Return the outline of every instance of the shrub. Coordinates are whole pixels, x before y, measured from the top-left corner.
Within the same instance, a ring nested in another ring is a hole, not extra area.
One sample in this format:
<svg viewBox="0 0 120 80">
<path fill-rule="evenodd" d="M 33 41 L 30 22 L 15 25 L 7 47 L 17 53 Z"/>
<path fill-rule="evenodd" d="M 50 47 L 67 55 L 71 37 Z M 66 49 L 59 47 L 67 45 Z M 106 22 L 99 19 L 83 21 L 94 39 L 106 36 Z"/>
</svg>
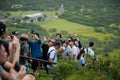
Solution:
<svg viewBox="0 0 120 80">
<path fill-rule="evenodd" d="M 49 29 L 49 32 L 57 32 L 57 29 L 56 28 L 53 28 Z"/>
<path fill-rule="evenodd" d="M 73 73 L 74 73 L 77 67 L 77 63 L 75 61 L 71 60 L 69 59 L 71 58 L 65 57 L 67 58 L 60 59 L 58 62 L 57 66 L 51 69 L 51 74 L 61 80 L 64 79 L 65 79 Z"/>
</svg>

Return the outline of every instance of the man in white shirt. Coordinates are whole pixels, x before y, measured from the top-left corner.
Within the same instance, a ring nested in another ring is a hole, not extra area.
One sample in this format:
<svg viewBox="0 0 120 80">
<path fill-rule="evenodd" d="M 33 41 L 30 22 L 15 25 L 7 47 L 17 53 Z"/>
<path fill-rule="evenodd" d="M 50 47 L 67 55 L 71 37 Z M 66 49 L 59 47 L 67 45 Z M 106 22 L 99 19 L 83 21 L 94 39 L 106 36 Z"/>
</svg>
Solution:
<svg viewBox="0 0 120 80">
<path fill-rule="evenodd" d="M 85 49 L 85 53 L 91 55 L 89 56 L 94 57 L 94 51 L 93 50 L 94 44 L 95 43 L 91 42 L 89 43 L 89 47 Z"/>
<path fill-rule="evenodd" d="M 57 62 L 57 52 L 60 47 L 61 43 L 58 41 L 57 41 L 53 44 L 55 45 L 49 48 L 47 56 L 48 56 L 48 60 L 51 62 Z M 48 64 L 47 67 L 49 69 L 56 66 L 57 65 L 52 64 Z"/>
<path fill-rule="evenodd" d="M 76 46 L 75 45 L 73 40 L 70 40 L 69 43 L 70 47 L 71 46 L 72 58 L 72 59 L 76 61 L 77 60 L 78 50 Z"/>
</svg>

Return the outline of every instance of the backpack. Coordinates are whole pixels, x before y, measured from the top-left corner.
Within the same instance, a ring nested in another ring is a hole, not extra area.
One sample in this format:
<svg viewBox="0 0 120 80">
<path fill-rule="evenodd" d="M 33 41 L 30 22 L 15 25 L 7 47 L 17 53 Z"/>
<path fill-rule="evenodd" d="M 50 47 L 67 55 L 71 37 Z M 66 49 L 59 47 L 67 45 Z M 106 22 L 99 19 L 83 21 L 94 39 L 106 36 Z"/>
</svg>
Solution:
<svg viewBox="0 0 120 80">
<path fill-rule="evenodd" d="M 50 54 L 52 51 L 56 51 L 54 49 L 50 51 L 47 55 L 47 61 L 49 61 Z M 55 54 L 53 59 L 54 61 L 55 58 Z"/>
</svg>

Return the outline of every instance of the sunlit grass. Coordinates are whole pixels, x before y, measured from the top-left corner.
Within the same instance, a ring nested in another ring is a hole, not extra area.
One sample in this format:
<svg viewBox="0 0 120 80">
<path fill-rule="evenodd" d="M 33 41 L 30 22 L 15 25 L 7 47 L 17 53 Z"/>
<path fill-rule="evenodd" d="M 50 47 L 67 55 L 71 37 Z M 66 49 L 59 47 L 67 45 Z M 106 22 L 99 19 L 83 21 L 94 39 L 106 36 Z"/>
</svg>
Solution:
<svg viewBox="0 0 120 80">
<path fill-rule="evenodd" d="M 68 32 L 70 34 L 75 34 L 73 33 L 78 34 L 82 36 L 94 37 L 100 40 L 105 40 L 107 36 L 108 37 L 111 37 L 115 35 L 109 33 L 105 34 L 101 33 L 98 33 L 94 31 L 94 27 L 90 26 L 88 26 L 76 23 L 68 21 L 64 19 L 59 19 L 61 18 L 54 20 L 43 21 L 45 22 L 39 22 L 41 23 L 38 22 L 35 24 L 42 25 L 40 26 L 44 28 L 48 30 L 47 31 L 52 28 L 56 28 L 57 30 L 57 32 L 63 31 L 63 30 Z"/>
<path fill-rule="evenodd" d="M 112 57 L 116 56 L 120 58 L 120 49 L 115 49 L 111 52 L 110 53 L 111 58 Z"/>
</svg>

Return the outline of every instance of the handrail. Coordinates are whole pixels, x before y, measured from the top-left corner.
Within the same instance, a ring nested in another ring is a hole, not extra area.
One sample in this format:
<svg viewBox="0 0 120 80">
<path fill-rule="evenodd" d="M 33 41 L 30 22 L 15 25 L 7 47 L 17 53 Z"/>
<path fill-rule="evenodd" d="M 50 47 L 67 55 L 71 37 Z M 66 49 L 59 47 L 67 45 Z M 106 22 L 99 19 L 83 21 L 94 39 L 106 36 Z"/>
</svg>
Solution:
<svg viewBox="0 0 120 80">
<path fill-rule="evenodd" d="M 49 64 L 56 64 L 58 63 L 48 61 L 46 60 L 35 58 L 29 57 L 25 57 L 21 55 L 19 56 L 26 59 L 38 60 L 36 61 L 38 61 Z"/>
</svg>

